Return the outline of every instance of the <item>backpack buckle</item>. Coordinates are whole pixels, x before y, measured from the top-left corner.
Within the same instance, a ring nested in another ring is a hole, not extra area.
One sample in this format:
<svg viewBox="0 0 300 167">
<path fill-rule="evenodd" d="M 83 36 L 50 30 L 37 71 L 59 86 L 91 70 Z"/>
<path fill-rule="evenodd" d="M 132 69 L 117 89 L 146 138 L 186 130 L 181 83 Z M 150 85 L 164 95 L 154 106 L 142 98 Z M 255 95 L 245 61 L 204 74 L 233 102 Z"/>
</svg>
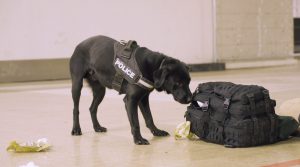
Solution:
<svg viewBox="0 0 300 167">
<path fill-rule="evenodd" d="M 204 101 L 203 106 L 200 108 L 205 112 L 207 112 L 208 111 L 209 101 Z"/>
<path fill-rule="evenodd" d="M 230 101 L 232 99 L 228 98 L 225 98 L 224 105 L 224 109 L 227 110 L 229 109 Z"/>
</svg>

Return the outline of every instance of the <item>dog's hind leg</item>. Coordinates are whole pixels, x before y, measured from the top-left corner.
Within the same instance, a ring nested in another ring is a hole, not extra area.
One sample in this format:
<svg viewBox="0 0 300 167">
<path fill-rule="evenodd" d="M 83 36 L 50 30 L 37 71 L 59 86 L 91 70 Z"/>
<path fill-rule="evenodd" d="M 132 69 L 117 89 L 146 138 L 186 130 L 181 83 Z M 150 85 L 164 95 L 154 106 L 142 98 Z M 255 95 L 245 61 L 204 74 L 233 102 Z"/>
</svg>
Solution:
<svg viewBox="0 0 300 167">
<path fill-rule="evenodd" d="M 85 62 L 85 56 L 81 53 L 79 48 L 77 47 L 74 52 L 70 60 L 70 73 L 72 81 L 72 95 L 74 107 L 73 108 L 73 126 L 71 134 L 74 135 L 82 135 L 82 134 L 79 121 L 79 104 L 81 93 L 82 88 L 83 84 L 83 79 L 86 73 Z"/>
<path fill-rule="evenodd" d="M 92 103 L 90 107 L 90 112 L 93 125 L 95 132 L 106 132 L 107 130 L 106 128 L 101 126 L 97 118 L 97 113 L 99 104 L 101 103 L 105 95 L 105 87 L 100 84 L 99 81 L 96 80 L 91 77 L 89 77 L 88 76 L 87 81 L 91 88 L 93 92 L 93 99 Z"/>
<path fill-rule="evenodd" d="M 82 86 L 83 80 L 83 76 L 77 76 L 71 75 L 72 77 L 72 96 L 74 105 L 73 112 L 73 128 L 71 134 L 74 135 L 82 135 L 82 134 L 79 121 L 79 104 L 81 93 Z"/>
<path fill-rule="evenodd" d="M 148 94 L 144 96 L 139 103 L 139 107 L 145 120 L 146 125 L 150 130 L 154 136 L 168 136 L 169 134 L 168 132 L 158 129 L 155 125 L 153 121 L 153 119 L 150 108 L 149 103 L 149 94 Z"/>
</svg>

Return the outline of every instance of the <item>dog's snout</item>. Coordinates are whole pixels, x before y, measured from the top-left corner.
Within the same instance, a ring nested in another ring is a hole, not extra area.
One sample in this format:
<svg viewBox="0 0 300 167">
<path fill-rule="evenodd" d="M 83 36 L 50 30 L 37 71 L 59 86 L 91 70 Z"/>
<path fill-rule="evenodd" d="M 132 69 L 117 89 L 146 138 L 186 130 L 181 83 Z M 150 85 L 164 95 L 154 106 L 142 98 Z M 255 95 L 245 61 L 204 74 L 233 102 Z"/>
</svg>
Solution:
<svg viewBox="0 0 300 167">
<path fill-rule="evenodd" d="M 183 97 L 180 101 L 180 103 L 185 104 L 189 104 L 192 100 L 193 99 L 192 94 L 187 94 L 187 95 Z"/>
<path fill-rule="evenodd" d="M 186 101 L 189 103 L 192 101 L 192 95 L 190 95 L 188 96 Z"/>
<path fill-rule="evenodd" d="M 188 89 L 188 93 L 186 99 L 186 100 L 189 104 L 192 100 L 193 98 L 193 96 L 191 92 L 190 89 Z"/>
</svg>

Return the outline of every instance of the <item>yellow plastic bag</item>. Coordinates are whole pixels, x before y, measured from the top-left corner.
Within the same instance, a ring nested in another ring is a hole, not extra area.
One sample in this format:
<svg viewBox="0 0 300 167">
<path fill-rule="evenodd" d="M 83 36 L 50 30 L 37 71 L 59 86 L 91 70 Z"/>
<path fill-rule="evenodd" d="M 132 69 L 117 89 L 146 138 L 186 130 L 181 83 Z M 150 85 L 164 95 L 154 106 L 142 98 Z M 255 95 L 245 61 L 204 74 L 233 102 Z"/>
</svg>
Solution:
<svg viewBox="0 0 300 167">
<path fill-rule="evenodd" d="M 190 121 L 186 121 L 186 122 L 181 123 L 176 127 L 175 132 L 175 138 L 176 140 L 180 139 L 184 139 L 186 138 L 190 139 L 190 140 L 195 138 L 196 136 L 192 133 L 190 131 L 190 127 L 191 123 Z"/>
<path fill-rule="evenodd" d="M 46 138 L 41 138 L 43 139 L 40 139 L 35 142 L 30 142 L 22 143 L 20 144 L 15 141 L 12 141 L 8 147 L 7 146 L 7 151 L 20 153 L 31 152 L 39 152 L 43 151 L 48 150 L 51 146 L 48 142 Z"/>
</svg>

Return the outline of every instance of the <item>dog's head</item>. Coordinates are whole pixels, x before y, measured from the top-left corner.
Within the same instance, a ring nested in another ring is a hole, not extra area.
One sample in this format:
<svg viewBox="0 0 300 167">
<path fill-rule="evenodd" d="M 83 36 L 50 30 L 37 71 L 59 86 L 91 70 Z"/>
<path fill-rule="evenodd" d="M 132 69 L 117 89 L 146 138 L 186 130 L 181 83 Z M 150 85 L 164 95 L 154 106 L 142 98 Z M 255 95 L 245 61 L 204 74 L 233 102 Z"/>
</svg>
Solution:
<svg viewBox="0 0 300 167">
<path fill-rule="evenodd" d="M 170 93 L 173 95 L 174 99 L 180 103 L 185 104 L 189 103 L 192 99 L 192 94 L 189 87 L 190 79 L 191 81 L 187 65 L 180 61 L 175 59 L 170 58 L 166 58 L 162 63 L 160 68 L 153 73 L 154 82 L 154 86 L 156 90 L 161 91 L 166 91 L 169 95 Z"/>
</svg>

